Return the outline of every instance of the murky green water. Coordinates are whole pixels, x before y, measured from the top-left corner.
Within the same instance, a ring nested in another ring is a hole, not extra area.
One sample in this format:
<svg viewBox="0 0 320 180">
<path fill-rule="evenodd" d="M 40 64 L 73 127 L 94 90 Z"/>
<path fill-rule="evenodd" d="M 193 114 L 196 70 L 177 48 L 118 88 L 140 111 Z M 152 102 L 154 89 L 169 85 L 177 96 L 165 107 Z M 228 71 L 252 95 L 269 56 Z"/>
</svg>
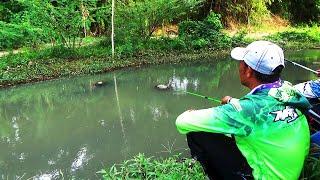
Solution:
<svg viewBox="0 0 320 180">
<path fill-rule="evenodd" d="M 139 153 L 144 153 L 148 156 L 165 157 L 179 153 L 188 154 L 185 138 L 176 131 L 175 124 L 175 119 L 179 114 L 188 109 L 206 108 L 218 105 L 207 100 L 191 96 L 182 91 L 186 90 L 209 96 L 220 98 L 225 95 L 239 97 L 250 91 L 240 85 L 238 76 L 237 61 L 224 60 L 216 63 L 211 63 L 184 65 L 164 65 L 132 69 L 93 76 L 86 76 L 21 86 L 0 91 L 0 179 L 26 179 L 30 178 L 41 179 L 49 178 L 56 179 L 67 178 L 96 179 L 100 177 L 94 173 L 105 167 L 109 167 L 113 164 L 129 158 Z M 288 65 L 283 77 L 295 83 L 316 77 L 308 72 L 299 68 Z M 173 91 L 159 91 L 154 89 L 154 85 L 166 83 L 173 78 Z M 92 84 L 100 80 L 105 81 L 107 85 L 93 89 Z M 289 59 L 300 58 L 304 52 L 288 54 Z M 311 57 L 320 60 L 320 51 L 314 51 Z M 315 64 L 304 64 L 317 70 L 320 65 Z M 304 58 L 310 56 L 304 54 Z"/>
</svg>

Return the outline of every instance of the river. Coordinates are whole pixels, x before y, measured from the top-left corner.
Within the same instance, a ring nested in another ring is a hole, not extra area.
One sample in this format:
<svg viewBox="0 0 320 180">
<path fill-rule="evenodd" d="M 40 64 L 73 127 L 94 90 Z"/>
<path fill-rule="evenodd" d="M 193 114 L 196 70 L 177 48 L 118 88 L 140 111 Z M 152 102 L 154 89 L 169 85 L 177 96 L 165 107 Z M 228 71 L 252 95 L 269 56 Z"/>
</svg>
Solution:
<svg viewBox="0 0 320 180">
<path fill-rule="evenodd" d="M 102 169 L 131 158 L 138 153 L 143 153 L 148 156 L 161 157 L 167 157 L 180 153 L 187 158 L 188 152 L 185 136 L 179 134 L 175 127 L 175 118 L 185 110 L 211 107 L 219 105 L 217 103 L 184 93 L 188 91 L 220 99 L 224 94 L 239 98 L 250 91 L 241 85 L 238 76 L 237 62 L 226 56 L 209 63 L 146 66 L 141 68 L 132 68 L 91 76 L 81 76 L 19 86 L 0 90 L 0 148 L 0 179 L 63 179 L 96 179 L 101 177 L 95 173 Z M 301 63 L 313 69 L 320 69 L 320 50 L 307 50 L 298 52 L 286 52 L 287 59 L 293 60 L 302 59 L 316 61 L 313 63 Z M 288 63 L 283 74 L 283 79 L 296 83 L 316 78 L 314 74 Z M 167 84 L 171 79 L 173 88 L 162 92 L 153 87 L 158 84 Z M 103 86 L 97 86 L 93 84 L 102 80 Z"/>
</svg>

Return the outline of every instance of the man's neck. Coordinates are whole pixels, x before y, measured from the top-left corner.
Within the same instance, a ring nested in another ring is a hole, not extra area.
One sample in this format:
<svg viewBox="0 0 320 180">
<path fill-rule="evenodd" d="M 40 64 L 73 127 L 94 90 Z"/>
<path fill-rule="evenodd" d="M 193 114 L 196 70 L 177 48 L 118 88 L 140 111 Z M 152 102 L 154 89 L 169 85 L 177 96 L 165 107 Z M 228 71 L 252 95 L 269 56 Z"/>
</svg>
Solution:
<svg viewBox="0 0 320 180">
<path fill-rule="evenodd" d="M 253 83 L 250 83 L 247 87 L 251 90 L 261 85 L 263 83 L 257 82 Z"/>
</svg>

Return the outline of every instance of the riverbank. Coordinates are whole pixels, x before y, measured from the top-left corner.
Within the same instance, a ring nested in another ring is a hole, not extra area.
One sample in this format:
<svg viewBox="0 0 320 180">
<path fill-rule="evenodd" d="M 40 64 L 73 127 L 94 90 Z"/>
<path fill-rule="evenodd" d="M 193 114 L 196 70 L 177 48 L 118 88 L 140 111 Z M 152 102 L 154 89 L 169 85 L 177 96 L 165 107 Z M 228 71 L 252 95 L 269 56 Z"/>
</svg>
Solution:
<svg viewBox="0 0 320 180">
<path fill-rule="evenodd" d="M 239 46 L 244 46 L 255 40 L 267 40 L 272 41 L 278 44 L 285 50 L 298 50 L 312 48 L 320 48 L 320 28 L 316 25 L 311 27 L 298 27 L 296 28 L 290 27 L 283 31 L 265 33 L 259 32 L 265 36 L 256 36 L 257 31 L 248 33 L 241 31 L 231 34 L 223 33 L 221 34 L 213 32 L 213 36 L 205 36 L 199 39 L 189 39 L 185 37 L 167 38 L 169 37 L 152 38 L 144 42 L 138 42 L 134 44 L 127 42 L 117 45 L 115 58 L 111 58 L 111 49 L 109 39 L 104 38 L 96 39 L 89 37 L 85 45 L 74 48 L 69 48 L 62 46 L 57 46 L 51 47 L 45 46 L 39 49 L 25 48 L 0 57 L 0 88 L 3 88 L 22 84 L 59 78 L 87 74 L 94 74 L 108 72 L 122 68 L 129 67 L 137 67 L 147 65 L 169 63 L 181 63 L 218 60 L 220 56 L 228 56 L 232 47 Z"/>
<path fill-rule="evenodd" d="M 219 59 L 219 56 L 227 56 L 229 51 L 223 50 L 218 51 L 204 50 L 203 51 L 183 52 L 164 52 L 160 53 L 151 51 L 147 54 L 121 58 L 118 57 L 114 59 L 110 57 L 96 57 L 73 59 L 56 58 L 48 59 L 40 59 L 30 60 L 28 63 L 19 65 L 12 67 L 8 66 L 5 70 L 1 70 L 0 73 L 2 77 L 0 81 L 0 86 L 2 88 L 16 85 L 53 79 L 63 77 L 68 77 L 86 74 L 94 74 L 108 72 L 119 69 L 129 67 L 138 67 L 148 65 L 153 65 L 167 63 L 167 64 L 174 63 L 192 63 L 210 61 Z"/>
<path fill-rule="evenodd" d="M 219 60 L 219 58 L 229 56 L 230 48 L 229 48 L 214 50 L 208 49 L 188 51 L 175 51 L 165 52 L 167 51 L 160 52 L 152 51 L 144 52 L 144 54 L 137 54 L 129 56 L 121 56 L 113 59 L 109 56 L 94 57 L 81 57 L 77 58 L 75 57 L 67 58 L 63 57 L 49 58 L 30 58 L 28 53 L 14 54 L 4 57 L 8 59 L 25 59 L 25 63 L 17 64 L 16 66 L 12 65 L 0 70 L 0 88 L 4 88 L 22 84 L 49 80 L 64 77 L 70 77 L 79 75 L 104 73 L 128 67 L 138 67 L 148 65 L 180 63 L 187 63 L 206 62 Z M 295 48 L 291 47 L 292 43 L 288 43 L 286 50 L 301 49 L 301 43 Z M 314 45 L 309 43 L 303 47 L 312 48 L 318 48 Z"/>
</svg>

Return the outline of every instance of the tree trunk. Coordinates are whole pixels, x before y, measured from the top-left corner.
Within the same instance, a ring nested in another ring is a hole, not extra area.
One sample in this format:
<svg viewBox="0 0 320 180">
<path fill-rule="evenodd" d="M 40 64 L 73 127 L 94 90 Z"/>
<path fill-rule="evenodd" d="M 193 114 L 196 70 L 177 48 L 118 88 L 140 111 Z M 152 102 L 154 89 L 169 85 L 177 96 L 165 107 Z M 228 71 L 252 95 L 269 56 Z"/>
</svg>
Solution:
<svg viewBox="0 0 320 180">
<path fill-rule="evenodd" d="M 112 16 L 111 20 L 112 28 L 111 38 L 112 46 L 112 58 L 114 58 L 115 51 L 114 42 L 114 13 L 115 9 L 114 11 L 115 7 L 115 0 L 112 0 Z"/>
<path fill-rule="evenodd" d="M 82 20 L 83 29 L 84 37 L 88 36 L 87 35 L 86 26 L 86 20 L 89 14 L 87 11 L 87 10 L 83 4 L 83 1 L 81 1 L 80 10 L 81 8 Z"/>
</svg>

